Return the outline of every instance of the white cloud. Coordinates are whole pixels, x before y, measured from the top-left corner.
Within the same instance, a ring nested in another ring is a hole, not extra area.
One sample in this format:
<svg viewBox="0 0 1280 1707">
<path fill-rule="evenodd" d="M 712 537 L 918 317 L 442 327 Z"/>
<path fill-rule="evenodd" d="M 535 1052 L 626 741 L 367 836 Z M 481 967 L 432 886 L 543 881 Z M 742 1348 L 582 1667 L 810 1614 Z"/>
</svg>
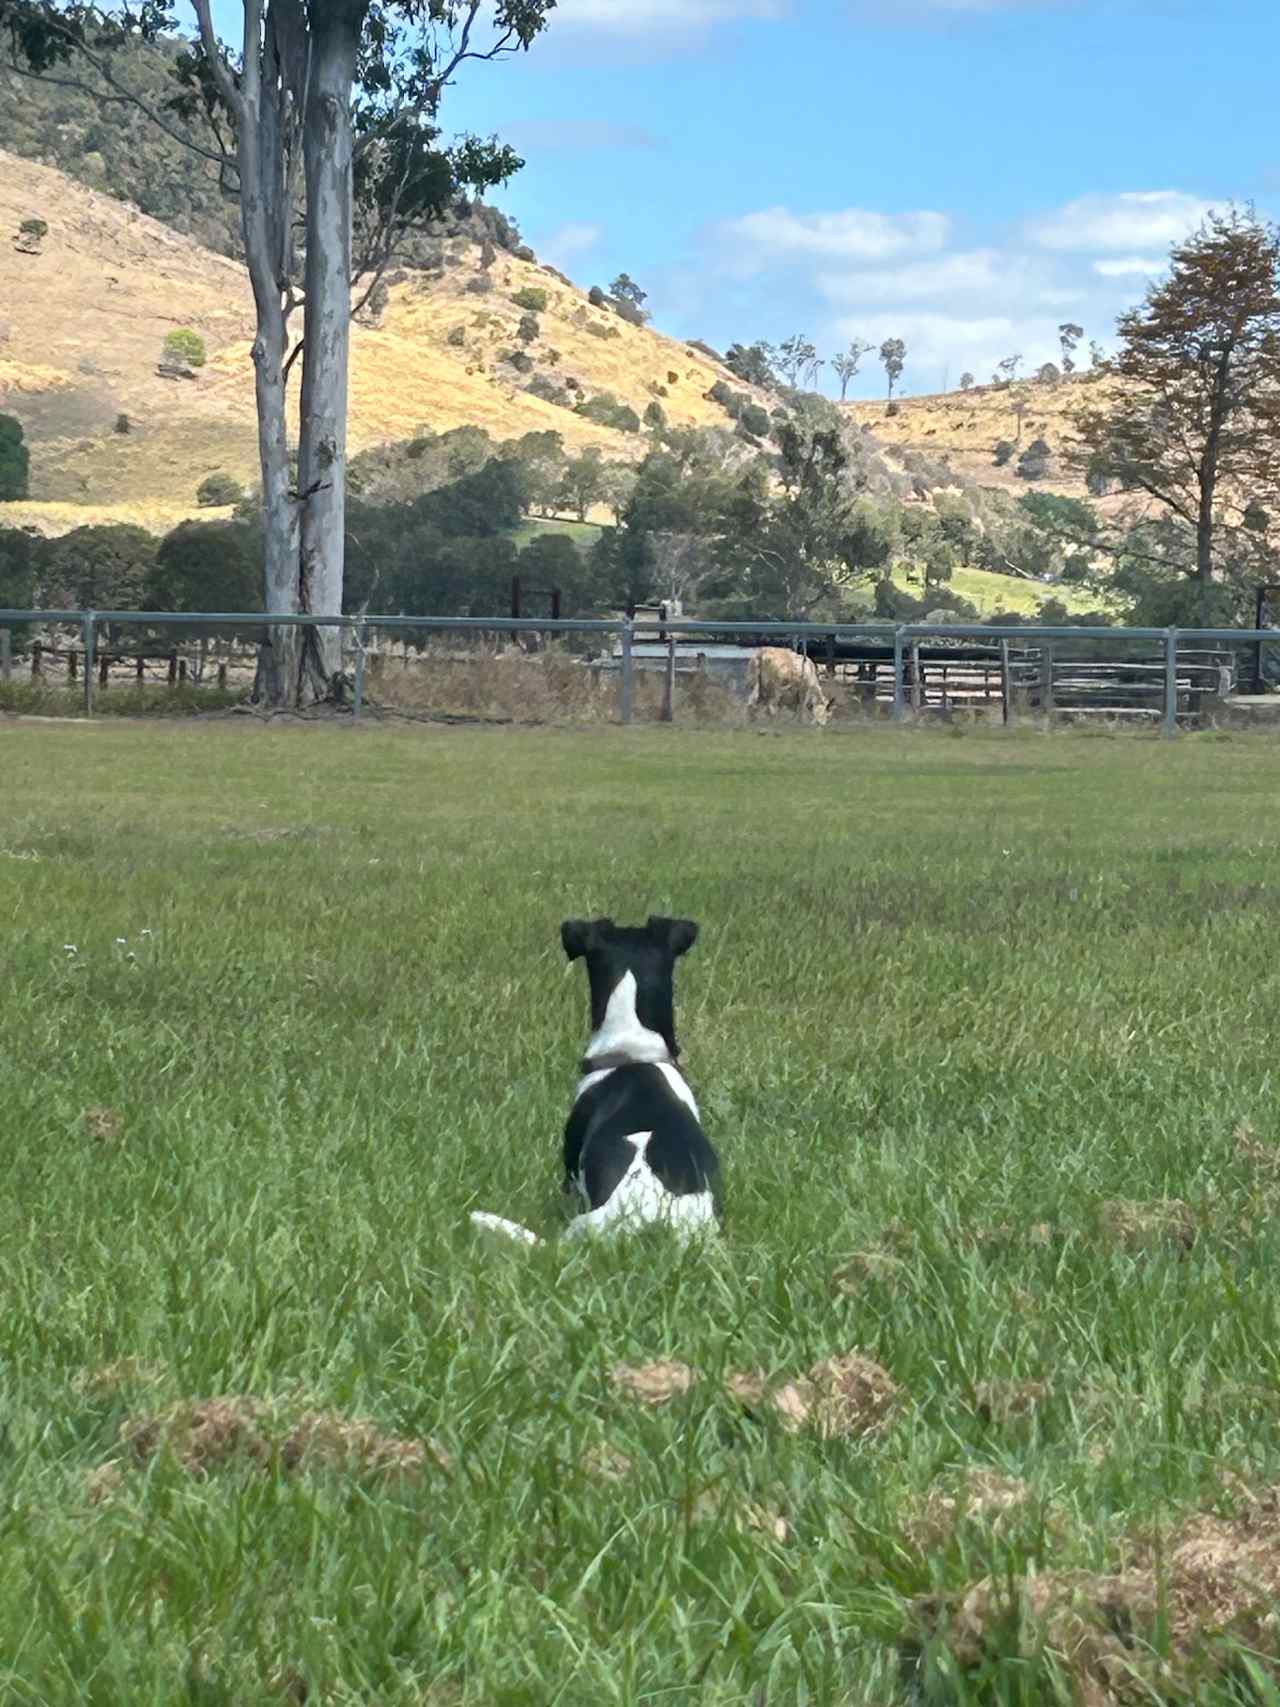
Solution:
<svg viewBox="0 0 1280 1707">
<path fill-rule="evenodd" d="M 570 26 L 623 35 L 636 34 L 655 29 L 672 29 L 687 34 L 717 23 L 746 18 L 767 19 L 783 16 L 787 0 L 558 0 L 553 22 L 557 29 Z"/>
<path fill-rule="evenodd" d="M 1132 256 L 1108 260 L 1095 260 L 1092 264 L 1092 271 L 1103 278 L 1121 278 L 1133 276 L 1151 276 L 1161 273 L 1167 265 L 1167 258 Z"/>
<path fill-rule="evenodd" d="M 602 227 L 596 224 L 569 222 L 560 227 L 537 246 L 537 252 L 541 258 L 562 269 L 574 259 L 594 247 L 602 237 Z"/>
<path fill-rule="evenodd" d="M 987 309 L 995 305 L 1057 307 L 1069 306 L 1079 293 L 1058 283 L 1039 259 L 987 249 L 945 255 L 895 268 L 818 273 L 816 287 L 833 303 L 949 301 L 977 297 Z"/>
<path fill-rule="evenodd" d="M 1027 235 L 1038 247 L 1060 251 L 1114 251 L 1131 254 L 1154 247 L 1167 247 L 1185 237 L 1208 213 L 1213 205 L 1191 194 L 1170 190 L 1085 195 L 1028 224 Z"/>
<path fill-rule="evenodd" d="M 951 226 L 946 214 L 922 210 L 893 215 L 855 208 L 826 213 L 797 214 L 784 207 L 773 207 L 723 222 L 717 230 L 722 241 L 735 249 L 734 259 L 759 264 L 809 258 L 841 258 L 864 263 L 884 262 L 904 255 L 930 253 L 943 248 Z"/>
</svg>

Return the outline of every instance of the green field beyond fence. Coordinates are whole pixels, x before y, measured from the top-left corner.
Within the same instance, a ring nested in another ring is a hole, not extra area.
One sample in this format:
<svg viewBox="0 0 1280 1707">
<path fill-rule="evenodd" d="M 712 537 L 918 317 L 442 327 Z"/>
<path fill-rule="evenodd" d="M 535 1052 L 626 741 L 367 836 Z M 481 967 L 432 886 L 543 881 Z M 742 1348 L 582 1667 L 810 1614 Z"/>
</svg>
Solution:
<svg viewBox="0 0 1280 1707">
<path fill-rule="evenodd" d="M 1 1210 L 0 1699 L 21 1704 L 323 1703 L 389 1707 L 737 1707 L 963 1701 L 1276 1700 L 1280 1450 L 1280 1117 L 1277 1096 L 1280 747 L 1243 735 L 1158 738 L 872 729 L 860 735 L 258 726 L 0 723 L 0 1110 L 7 1167 Z M 585 980 L 557 946 L 565 915 L 691 915 L 703 934 L 678 973 L 677 1020 L 689 1075 L 728 1173 L 724 1249 L 683 1258 L 655 1236 L 616 1250 L 498 1249 L 471 1236 L 466 1212 L 483 1206 L 551 1233 L 562 1223 L 557 1144 L 587 1026 Z"/>
</svg>

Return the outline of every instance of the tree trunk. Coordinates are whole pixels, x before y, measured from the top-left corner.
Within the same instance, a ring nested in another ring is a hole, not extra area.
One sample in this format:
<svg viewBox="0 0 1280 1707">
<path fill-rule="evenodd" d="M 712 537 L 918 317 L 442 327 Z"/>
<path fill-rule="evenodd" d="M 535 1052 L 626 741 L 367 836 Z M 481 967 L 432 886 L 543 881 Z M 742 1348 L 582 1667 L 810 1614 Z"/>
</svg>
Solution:
<svg viewBox="0 0 1280 1707">
<path fill-rule="evenodd" d="M 285 305 L 291 224 L 289 173 L 286 160 L 300 67 L 287 65 L 281 0 L 272 0 L 263 31 L 261 0 L 249 0 L 245 7 L 245 30 L 238 130 L 242 230 L 258 328 L 252 349 L 263 496 L 263 588 L 266 613 L 295 614 L 298 609 L 298 530 L 296 504 L 291 494 L 285 402 L 288 331 Z M 294 626 L 269 626 L 260 650 L 254 696 L 281 705 L 295 702 L 301 632 Z"/>
<path fill-rule="evenodd" d="M 1216 366 L 1210 402 L 1209 426 L 1198 470 L 1199 496 L 1196 531 L 1197 540 L 1196 571 L 1198 613 L 1202 622 L 1208 621 L 1209 594 L 1212 581 L 1214 529 L 1214 501 L 1216 489 L 1221 433 L 1229 408 L 1229 382 L 1232 350 L 1229 344 L 1223 351 Z"/>
<path fill-rule="evenodd" d="M 346 438 L 350 328 L 352 220 L 352 89 L 367 0 L 348 0 L 312 9 L 312 50 L 303 138 L 307 216 L 304 349 L 300 417 L 299 480 L 302 507 L 299 608 L 317 615 L 341 615 L 343 594 Z M 305 629 L 299 685 L 300 698 L 342 698 L 341 629 Z"/>
</svg>

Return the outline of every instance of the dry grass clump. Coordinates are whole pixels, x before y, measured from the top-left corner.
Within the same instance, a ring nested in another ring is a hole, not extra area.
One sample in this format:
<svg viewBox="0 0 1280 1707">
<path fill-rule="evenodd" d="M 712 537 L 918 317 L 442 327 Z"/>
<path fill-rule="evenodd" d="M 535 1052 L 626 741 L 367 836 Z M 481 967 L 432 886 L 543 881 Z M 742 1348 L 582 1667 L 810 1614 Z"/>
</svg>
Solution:
<svg viewBox="0 0 1280 1707">
<path fill-rule="evenodd" d="M 964 1528 L 980 1528 L 996 1534 L 1004 1532 L 1026 1511 L 1030 1498 L 1029 1486 L 1019 1477 L 1007 1476 L 990 1469 L 970 1469 L 952 1485 L 932 1488 L 918 1508 L 908 1516 L 904 1526 L 908 1539 L 923 1552 L 934 1551 L 942 1547 Z"/>
<path fill-rule="evenodd" d="M 161 1411 L 126 1419 L 120 1437 L 135 1463 L 146 1464 L 163 1451 L 191 1475 L 202 1478 L 217 1470 L 239 1465 L 292 1472 L 337 1468 L 358 1475 L 394 1478 L 416 1477 L 428 1464 L 446 1472 L 451 1466 L 449 1456 L 437 1443 L 388 1433 L 369 1420 L 331 1410 L 305 1411 L 282 1435 L 269 1406 L 248 1396 L 236 1395 L 208 1399 L 180 1401 Z M 99 1473 L 105 1477 L 112 1465 L 104 1465 Z"/>
<path fill-rule="evenodd" d="M 1280 1178 L 1280 1146 L 1260 1139 L 1251 1123 L 1243 1121 L 1233 1132 L 1235 1153 L 1238 1159 L 1271 1183 Z"/>
<path fill-rule="evenodd" d="M 759 1372 L 734 1372 L 725 1378 L 726 1390 L 750 1411 L 771 1410 L 790 1432 L 811 1428 L 824 1440 L 868 1436 L 885 1428 L 903 1399 L 902 1391 L 880 1364 L 855 1349 L 843 1355 L 826 1358 L 814 1364 L 805 1375 L 773 1388 Z"/>
<path fill-rule="evenodd" d="M 644 1364 L 617 1364 L 610 1372 L 609 1381 L 616 1392 L 651 1407 L 659 1407 L 688 1392 L 701 1377 L 699 1372 L 680 1360 L 659 1360 Z"/>
<path fill-rule="evenodd" d="M 1119 1199 L 1102 1202 L 1097 1213 L 1099 1234 L 1111 1247 L 1135 1253 L 1152 1252 L 1171 1244 L 1187 1251 L 1194 1245 L 1199 1231 L 1195 1214 L 1187 1203 L 1178 1199 L 1159 1199 L 1147 1202 Z"/>
<path fill-rule="evenodd" d="M 119 1111 L 110 1107 L 96 1106 L 85 1109 L 82 1118 L 85 1130 L 89 1136 L 99 1142 L 111 1142 L 120 1136 L 123 1128 L 123 1117 Z"/>
<path fill-rule="evenodd" d="M 167 1372 L 163 1366 L 149 1363 L 134 1356 L 127 1356 L 78 1372 L 72 1379 L 72 1390 L 82 1396 L 106 1398 L 125 1388 L 140 1386 L 155 1386 L 165 1379 Z"/>
<path fill-rule="evenodd" d="M 957 1594 L 923 1597 L 913 1606 L 908 1646 L 916 1650 L 940 1641 L 962 1668 L 972 1671 L 997 1654 L 1032 1659 L 1043 1652 L 1065 1677 L 1076 1700 L 1086 1707 L 1170 1698 L 1195 1699 L 1199 1686 L 1230 1663 L 1232 1645 L 1246 1647 L 1272 1667 L 1280 1658 L 1280 1488 L 1245 1497 L 1238 1515 L 1229 1519 L 1199 1512 L 1186 1519 L 1161 1546 L 1150 1540 L 1137 1543 L 1131 1560 L 1118 1572 L 1050 1571 L 1020 1580 L 1011 1603 L 1006 1584 L 986 1577 Z M 1161 1623 L 1166 1634 L 1157 1652 L 1156 1641 Z"/>
</svg>

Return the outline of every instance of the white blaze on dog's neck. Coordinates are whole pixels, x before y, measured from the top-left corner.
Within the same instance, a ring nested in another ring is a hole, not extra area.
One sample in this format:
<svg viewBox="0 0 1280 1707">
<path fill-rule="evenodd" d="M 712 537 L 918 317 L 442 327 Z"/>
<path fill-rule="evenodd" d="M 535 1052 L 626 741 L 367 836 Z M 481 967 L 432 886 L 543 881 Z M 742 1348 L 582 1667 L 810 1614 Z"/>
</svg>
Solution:
<svg viewBox="0 0 1280 1707">
<path fill-rule="evenodd" d="M 586 1052 L 588 1060 L 608 1055 L 622 1055 L 632 1062 L 654 1064 L 668 1062 L 671 1056 L 666 1041 L 660 1034 L 644 1026 L 639 1019 L 636 1008 L 637 985 L 634 974 L 628 969 L 610 994 L 602 1024 L 589 1041 Z"/>
</svg>

